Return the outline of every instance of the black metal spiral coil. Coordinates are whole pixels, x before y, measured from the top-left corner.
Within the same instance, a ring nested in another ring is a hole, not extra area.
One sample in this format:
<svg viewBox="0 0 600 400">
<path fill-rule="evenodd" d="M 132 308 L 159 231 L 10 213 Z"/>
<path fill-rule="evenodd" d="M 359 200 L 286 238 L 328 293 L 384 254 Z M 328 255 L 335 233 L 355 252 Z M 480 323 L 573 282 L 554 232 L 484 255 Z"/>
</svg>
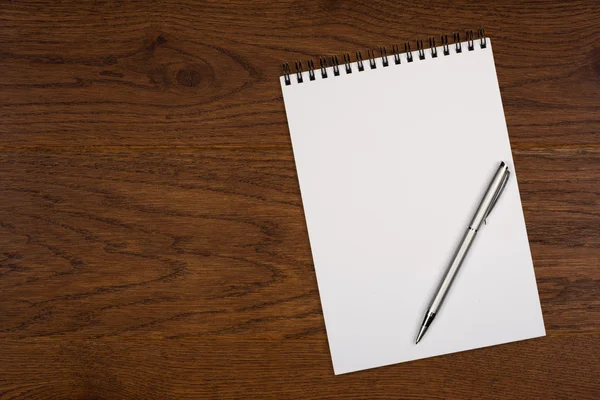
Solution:
<svg viewBox="0 0 600 400">
<path fill-rule="evenodd" d="M 320 57 L 319 60 L 320 75 L 323 80 L 329 78 L 328 71 L 329 66 L 333 72 L 333 76 L 340 76 L 339 60 L 337 55 L 329 56 L 329 63 L 327 57 Z M 391 45 L 391 52 L 395 65 L 402 65 L 402 55 L 405 55 L 406 62 L 410 63 L 414 61 L 413 52 L 412 54 L 410 42 L 406 41 L 404 44 L 404 52 L 400 54 L 400 47 L 396 44 Z M 345 73 L 348 75 L 353 73 L 353 64 L 350 53 L 346 53 L 342 55 Z M 466 35 L 467 51 L 474 51 L 476 40 L 473 30 L 467 30 Z M 427 58 L 426 50 L 422 39 L 417 39 L 416 44 L 418 59 L 423 61 Z M 298 83 L 304 83 L 302 62 L 299 60 L 294 62 L 296 81 Z M 479 49 L 487 49 L 487 40 L 484 29 L 480 27 L 477 32 L 477 38 L 479 42 Z M 367 49 L 367 55 L 370 69 L 376 69 L 378 57 L 373 49 Z M 289 63 L 283 63 L 283 72 L 284 82 L 286 86 L 292 84 L 291 71 Z M 436 41 L 434 37 L 429 37 L 429 58 L 438 58 L 438 49 L 436 46 Z M 447 33 L 441 36 L 441 49 L 444 56 L 450 55 L 450 47 Z M 382 67 L 389 67 L 388 53 L 386 47 L 379 47 L 379 55 Z M 455 53 L 462 53 L 462 47 L 459 32 L 454 32 L 452 36 Z M 361 52 L 357 51 L 355 56 L 356 68 L 359 73 L 365 71 L 363 58 Z M 315 69 L 315 64 L 313 60 L 307 60 L 307 66 L 308 76 L 310 81 L 316 80 Z"/>
</svg>

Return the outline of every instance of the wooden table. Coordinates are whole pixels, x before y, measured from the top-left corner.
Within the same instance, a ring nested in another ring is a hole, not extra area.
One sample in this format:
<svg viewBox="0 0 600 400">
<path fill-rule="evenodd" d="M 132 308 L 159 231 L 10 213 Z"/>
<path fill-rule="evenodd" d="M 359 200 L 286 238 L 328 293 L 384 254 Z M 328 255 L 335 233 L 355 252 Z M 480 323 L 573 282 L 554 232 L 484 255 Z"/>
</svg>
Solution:
<svg viewBox="0 0 600 400">
<path fill-rule="evenodd" d="M 600 4 L 596 0 L 526 4 L 519 1 L 421 4 L 411 1 L 153 1 L 99 1 L 3 2 L 1 7 L 0 142 L 0 399 L 386 399 L 391 398 L 600 399 Z M 548 336 L 542 338 L 334 377 L 332 369 L 279 82 L 282 62 L 348 52 L 425 37 L 476 28 L 482 24 L 492 39 Z"/>
</svg>

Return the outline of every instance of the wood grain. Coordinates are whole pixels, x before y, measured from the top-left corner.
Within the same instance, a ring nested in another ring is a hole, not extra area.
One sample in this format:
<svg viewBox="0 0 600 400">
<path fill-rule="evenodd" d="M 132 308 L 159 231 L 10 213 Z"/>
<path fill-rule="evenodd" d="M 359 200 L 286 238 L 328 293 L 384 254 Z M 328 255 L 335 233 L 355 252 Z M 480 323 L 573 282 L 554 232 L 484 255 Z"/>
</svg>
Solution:
<svg viewBox="0 0 600 400">
<path fill-rule="evenodd" d="M 592 378 L 600 373 L 597 360 L 600 355 L 600 339 L 596 336 L 553 336 L 540 340 L 520 342 L 339 376 L 326 372 L 331 368 L 325 333 L 310 338 L 278 340 L 252 338 L 195 340 L 181 339 L 164 341 L 155 339 L 135 340 L 109 339 L 100 340 L 52 341 L 27 340 L 5 344 L 6 353 L 2 360 L 20 369 L 9 369 L 0 376 L 4 398 L 131 399 L 187 399 L 206 398 L 229 399 L 287 399 L 310 398 L 328 399 L 353 398 L 381 400 L 391 398 L 422 399 L 487 398 L 510 399 L 539 399 L 558 398 L 593 399 L 597 397 L 597 383 Z M 572 357 L 583 348 L 588 349 L 586 358 Z M 25 345 L 29 349 L 25 355 L 22 350 Z"/>
<path fill-rule="evenodd" d="M 3 2 L 0 7 L 0 244 L 0 399 L 86 399 L 391 398 L 600 399 L 600 101 L 600 5 L 594 1 L 555 2 L 445 2 L 420 4 L 404 1 L 206 1 L 157 1 Z M 491 35 L 548 337 L 340 376 L 333 375 L 278 78 L 282 62 L 353 51 L 481 26 Z"/>
</svg>

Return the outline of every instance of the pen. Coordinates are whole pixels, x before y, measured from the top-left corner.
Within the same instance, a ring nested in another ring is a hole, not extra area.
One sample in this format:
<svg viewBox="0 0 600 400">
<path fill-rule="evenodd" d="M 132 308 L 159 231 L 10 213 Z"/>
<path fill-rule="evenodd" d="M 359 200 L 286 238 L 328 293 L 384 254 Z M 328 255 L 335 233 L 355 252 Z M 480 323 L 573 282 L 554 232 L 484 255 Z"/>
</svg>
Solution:
<svg viewBox="0 0 600 400">
<path fill-rule="evenodd" d="M 460 245 L 456 251 L 435 294 L 432 299 L 426 312 L 415 343 L 418 344 L 428 329 L 438 312 L 449 290 L 451 285 L 467 254 L 479 230 L 496 204 L 504 189 L 508 180 L 510 173 L 506 164 L 502 161 L 499 167 L 490 183 L 488 188 L 462 240 Z"/>
</svg>

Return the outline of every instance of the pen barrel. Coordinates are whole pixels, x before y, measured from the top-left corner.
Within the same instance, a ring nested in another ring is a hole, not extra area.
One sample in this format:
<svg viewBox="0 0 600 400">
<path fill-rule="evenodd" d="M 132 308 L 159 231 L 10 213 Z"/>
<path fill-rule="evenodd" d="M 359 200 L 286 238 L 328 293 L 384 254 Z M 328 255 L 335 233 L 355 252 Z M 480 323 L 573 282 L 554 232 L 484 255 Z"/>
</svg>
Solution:
<svg viewBox="0 0 600 400">
<path fill-rule="evenodd" d="M 429 311 L 437 313 L 450 289 L 451 285 L 457 274 L 477 234 L 476 230 L 469 227 L 466 232 L 450 263 L 442 280 L 441 281 L 437 291 L 430 304 Z"/>
</svg>

